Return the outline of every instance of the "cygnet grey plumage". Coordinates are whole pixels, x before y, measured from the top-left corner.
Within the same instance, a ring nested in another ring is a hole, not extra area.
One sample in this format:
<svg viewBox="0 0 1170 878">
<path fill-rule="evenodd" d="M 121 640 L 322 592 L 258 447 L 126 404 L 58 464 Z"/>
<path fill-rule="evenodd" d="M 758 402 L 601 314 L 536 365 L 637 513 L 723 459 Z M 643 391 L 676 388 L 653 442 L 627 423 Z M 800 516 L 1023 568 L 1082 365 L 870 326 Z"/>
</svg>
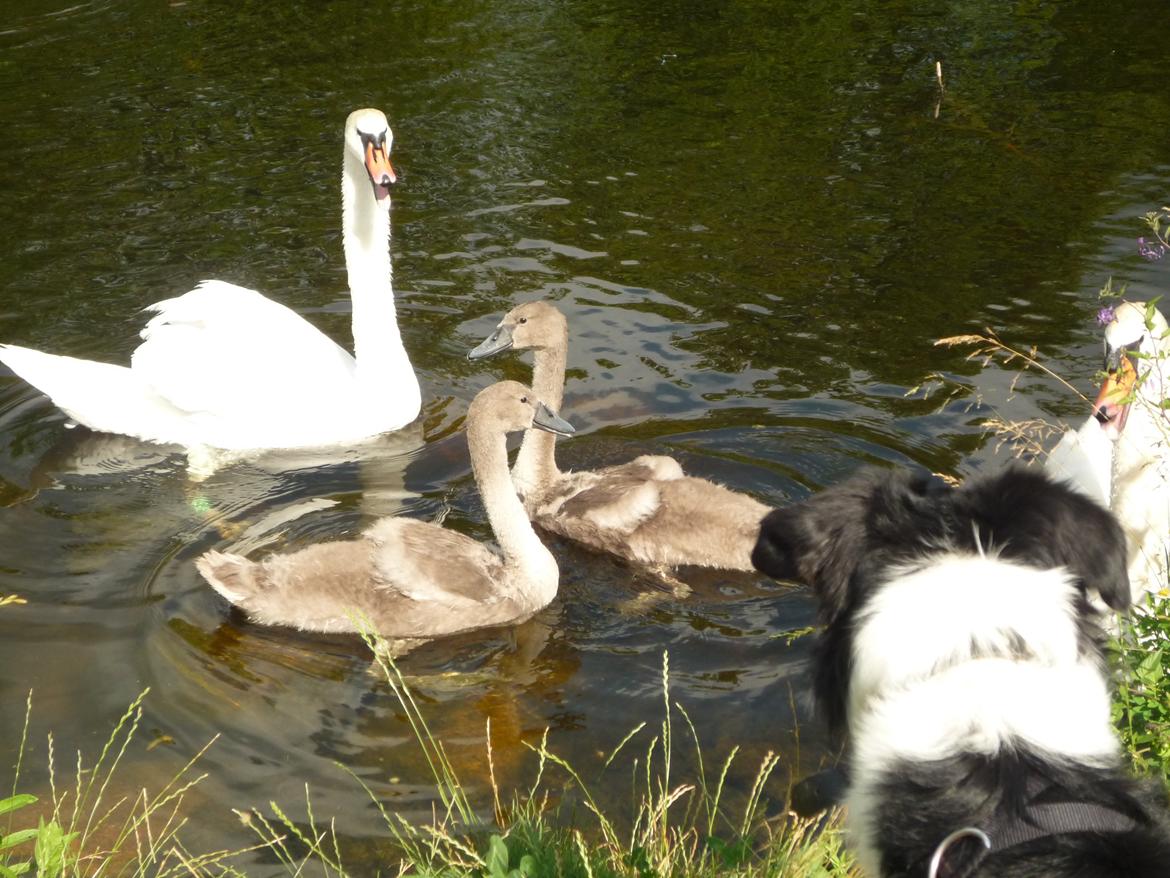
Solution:
<svg viewBox="0 0 1170 878">
<path fill-rule="evenodd" d="M 467 435 L 473 471 L 502 554 L 498 555 L 475 540 L 432 523 L 401 517 L 382 518 L 355 540 L 325 542 L 288 554 L 276 554 L 256 563 L 238 555 L 209 551 L 196 561 L 196 567 L 213 588 L 257 623 L 321 632 L 354 632 L 365 619 L 381 635 L 402 645 L 474 629 L 515 623 L 526 619 L 553 601 L 558 587 L 558 565 L 533 530 L 508 474 L 506 433 L 530 428 L 568 434 L 574 429 L 538 400 L 532 390 L 515 381 L 504 381 L 486 388 L 474 398 L 467 415 Z"/>
</svg>

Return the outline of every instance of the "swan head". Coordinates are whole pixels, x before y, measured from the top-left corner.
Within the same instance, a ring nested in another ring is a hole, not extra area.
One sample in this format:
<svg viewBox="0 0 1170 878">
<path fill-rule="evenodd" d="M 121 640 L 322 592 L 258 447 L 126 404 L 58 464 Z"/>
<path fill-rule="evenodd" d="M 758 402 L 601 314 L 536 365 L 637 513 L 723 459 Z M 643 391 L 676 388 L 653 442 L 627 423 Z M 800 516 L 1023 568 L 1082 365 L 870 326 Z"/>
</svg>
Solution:
<svg viewBox="0 0 1170 878">
<path fill-rule="evenodd" d="M 389 157 L 393 136 L 386 117 L 382 111 L 370 107 L 351 112 L 347 119 L 344 137 L 347 154 L 364 167 L 373 191 L 375 202 L 385 210 L 389 210 L 390 200 L 389 188 L 397 179 Z"/>
<path fill-rule="evenodd" d="M 575 428 L 540 401 L 529 387 L 514 381 L 503 381 L 492 385 L 479 392 L 470 405 L 468 412 L 468 422 L 472 429 L 484 429 L 492 432 L 505 433 L 534 428 L 562 436 L 575 434 Z"/>
<path fill-rule="evenodd" d="M 1125 428 L 1133 403 L 1139 400 L 1160 407 L 1167 394 L 1165 371 L 1170 365 L 1162 361 L 1170 346 L 1170 328 L 1160 311 L 1151 303 L 1124 302 L 1113 309 L 1104 331 L 1105 362 L 1104 369 L 1106 376 L 1093 407 L 1093 414 L 1110 439 L 1116 440 Z"/>
<path fill-rule="evenodd" d="M 482 359 L 509 349 L 526 350 L 562 346 L 567 345 L 567 323 L 563 314 L 553 305 L 544 301 L 536 301 L 517 306 L 506 313 L 492 334 L 466 355 L 469 360 Z"/>
</svg>

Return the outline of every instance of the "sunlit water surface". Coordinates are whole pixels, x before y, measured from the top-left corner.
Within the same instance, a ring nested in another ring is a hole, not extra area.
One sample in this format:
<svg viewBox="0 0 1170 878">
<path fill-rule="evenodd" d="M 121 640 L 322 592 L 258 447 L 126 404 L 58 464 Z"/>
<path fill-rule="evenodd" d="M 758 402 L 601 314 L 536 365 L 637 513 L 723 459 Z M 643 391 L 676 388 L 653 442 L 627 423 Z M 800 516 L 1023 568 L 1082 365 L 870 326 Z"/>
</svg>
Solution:
<svg viewBox="0 0 1170 878">
<path fill-rule="evenodd" d="M 130 700 L 149 686 L 141 739 L 125 756 L 120 783 L 159 785 L 209 740 L 191 833 L 208 848 L 251 840 L 230 810 L 278 801 L 293 811 L 310 784 L 317 814 L 335 818 L 360 862 L 378 863 L 379 816 L 354 774 L 389 808 L 418 819 L 430 814 L 435 792 L 402 708 L 355 638 L 307 636 L 248 624 L 199 580 L 191 560 L 212 547 L 257 554 L 355 534 L 380 514 L 409 514 L 490 539 L 460 429 L 468 400 L 493 380 L 530 374 L 522 356 L 469 364 L 464 355 L 513 303 L 549 297 L 567 313 L 573 338 L 564 413 L 581 432 L 557 448 L 563 466 L 596 466 L 650 452 L 675 454 L 690 471 L 782 505 L 868 466 L 919 466 L 958 478 L 1008 458 L 982 430 L 985 417 L 1077 419 L 1084 405 L 1053 379 L 969 362 L 934 339 L 992 326 L 1013 344 L 1039 346 L 1051 365 L 1087 393 L 1097 364 L 1096 291 L 1111 274 L 1145 297 L 1164 286 L 1164 267 L 1136 258 L 1137 216 L 1166 201 L 1164 49 L 1157 27 L 1089 2 L 1035 3 L 1020 9 L 896 3 L 547 3 L 244 4 L 14 1 L 0 19 L 0 339 L 77 356 L 126 363 L 146 306 L 212 276 L 260 288 L 349 344 L 337 192 L 341 122 L 354 106 L 382 106 L 395 125 L 394 260 L 401 329 L 425 390 L 422 419 L 403 434 L 323 457 L 280 456 L 233 465 L 200 482 L 189 479 L 181 454 L 75 428 L 23 381 L 0 374 L 0 591 L 28 602 L 0 609 L 0 739 L 15 752 L 30 687 L 35 701 L 24 787 L 44 784 L 45 731 L 53 730 L 58 754 L 95 750 Z M 431 644 L 404 658 L 400 669 L 478 807 L 490 808 L 484 731 L 490 719 L 495 776 L 506 795 L 532 781 L 539 737 L 579 769 L 614 814 L 630 809 L 630 760 L 643 757 L 663 718 L 663 656 L 669 654 L 670 698 L 688 711 L 710 771 L 739 746 L 728 776 L 728 803 L 740 803 L 767 751 L 783 757 L 765 790 L 770 811 L 781 810 L 788 783 L 834 755 L 807 703 L 807 637 L 814 606 L 805 592 L 752 575 L 683 570 L 692 596 L 672 598 L 632 567 L 551 538 L 563 574 L 559 598 L 526 625 Z M 675 715 L 675 778 L 695 772 L 694 748 Z M 648 724 L 607 771 L 602 759 L 641 722 Z"/>
</svg>

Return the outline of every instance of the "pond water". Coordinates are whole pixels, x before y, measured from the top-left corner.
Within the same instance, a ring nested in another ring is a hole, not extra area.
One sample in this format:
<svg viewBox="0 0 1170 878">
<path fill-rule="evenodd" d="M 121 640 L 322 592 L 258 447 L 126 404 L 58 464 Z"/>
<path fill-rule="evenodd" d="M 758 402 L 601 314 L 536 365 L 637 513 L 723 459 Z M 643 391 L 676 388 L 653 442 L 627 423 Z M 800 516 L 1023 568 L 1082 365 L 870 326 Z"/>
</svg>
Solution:
<svg viewBox="0 0 1170 878">
<path fill-rule="evenodd" d="M 1054 379 L 971 362 L 933 340 L 990 326 L 1018 346 L 1038 345 L 1051 366 L 1088 393 L 1098 361 L 1097 290 L 1112 275 L 1144 298 L 1164 287 L 1166 266 L 1137 258 L 1141 213 L 1165 203 L 1170 174 L 1165 40 L 1148 15 L 1087 1 L 998 4 L 586 0 L 360 4 L 7 0 L 0 24 L 0 341 L 125 364 L 148 305 L 212 276 L 261 289 L 349 345 L 337 188 L 342 123 L 353 107 L 381 106 L 394 125 L 393 255 L 402 334 L 423 383 L 424 415 L 405 438 L 312 460 L 278 458 L 234 465 L 196 483 L 178 453 L 78 429 L 24 382 L 0 372 L 0 591 L 28 602 L 0 609 L 0 747 L 16 750 L 29 688 L 35 703 L 25 788 L 44 782 L 45 731 L 53 730 L 58 754 L 96 749 L 127 704 L 148 686 L 143 735 L 122 767 L 126 787 L 167 778 L 209 740 L 191 844 L 234 845 L 251 839 L 230 810 L 278 801 L 294 811 L 308 782 L 317 808 L 356 840 L 380 837 L 377 811 L 340 763 L 408 818 L 430 814 L 430 777 L 397 701 L 355 638 L 307 636 L 248 624 L 201 582 L 191 561 L 210 547 L 259 553 L 354 534 L 380 514 L 410 514 L 488 538 L 460 429 L 468 400 L 494 379 L 528 377 L 524 357 L 469 363 L 464 357 L 512 304 L 546 296 L 567 311 L 573 340 L 564 413 L 581 432 L 558 446 L 563 466 L 594 466 L 653 451 L 774 505 L 801 498 L 865 465 L 918 466 L 959 477 L 1008 459 L 981 426 L 985 417 L 1076 419 L 1083 405 Z M 549 730 L 550 747 L 593 779 L 607 753 L 640 721 L 639 753 L 662 718 L 662 653 L 669 652 L 671 697 L 686 708 L 712 765 L 740 746 L 728 785 L 742 795 L 768 750 L 783 755 L 766 794 L 781 803 L 789 781 L 832 757 L 805 700 L 807 639 L 787 637 L 812 621 L 807 594 L 753 575 L 683 571 L 691 597 L 645 599 L 653 581 L 622 563 L 552 539 L 563 574 L 559 598 L 525 626 L 430 644 L 400 662 L 429 723 L 479 804 L 488 802 L 484 723 L 490 717 L 496 774 L 506 793 L 531 780 L 536 762 L 525 745 Z M 599 795 L 617 811 L 630 802 L 628 762 L 601 777 Z"/>
</svg>

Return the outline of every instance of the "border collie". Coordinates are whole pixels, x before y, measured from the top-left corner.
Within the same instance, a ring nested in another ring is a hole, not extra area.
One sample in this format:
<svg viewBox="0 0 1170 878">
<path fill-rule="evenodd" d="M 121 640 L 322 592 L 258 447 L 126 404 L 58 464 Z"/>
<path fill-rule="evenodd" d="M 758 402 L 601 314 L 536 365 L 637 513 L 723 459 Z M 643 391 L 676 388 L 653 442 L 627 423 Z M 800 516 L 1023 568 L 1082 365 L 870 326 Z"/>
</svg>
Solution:
<svg viewBox="0 0 1170 878">
<path fill-rule="evenodd" d="M 1121 611 L 1130 603 L 1123 532 L 1100 505 L 1038 471 L 1015 468 L 953 488 L 930 476 L 883 472 L 866 474 L 764 517 L 752 561 L 763 573 L 813 586 L 823 627 L 814 654 L 814 693 L 832 728 L 850 733 L 846 824 L 866 875 L 932 878 L 1096 878 L 1170 875 L 1170 845 L 1165 798 L 1127 775 L 1120 746 L 1110 722 L 1110 694 L 1103 658 L 1104 638 L 1095 600 Z"/>
</svg>

